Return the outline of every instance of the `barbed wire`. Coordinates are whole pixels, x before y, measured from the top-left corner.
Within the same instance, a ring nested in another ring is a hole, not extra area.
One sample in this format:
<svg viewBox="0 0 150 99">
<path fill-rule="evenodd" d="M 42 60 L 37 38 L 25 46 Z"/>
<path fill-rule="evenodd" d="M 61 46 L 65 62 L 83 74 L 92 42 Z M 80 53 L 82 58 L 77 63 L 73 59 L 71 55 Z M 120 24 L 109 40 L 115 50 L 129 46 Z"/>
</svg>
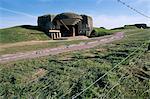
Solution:
<svg viewBox="0 0 150 99">
<path fill-rule="evenodd" d="M 122 75 L 114 86 L 112 86 L 110 90 L 105 94 L 103 98 L 107 97 L 108 94 L 117 86 L 118 86 L 122 79 L 123 79 L 125 75 Z"/>
<path fill-rule="evenodd" d="M 120 0 L 117 0 L 118 2 L 124 5 L 130 9 L 143 16 L 149 19 L 150 19 L 150 16 L 148 16 L 140 11 L 132 7 L 128 4 Z"/>
<path fill-rule="evenodd" d="M 71 98 L 74 99 L 81 95 L 82 93 L 86 91 L 90 88 L 100 80 L 106 76 L 108 73 L 109 75 L 109 71 L 110 72 L 116 68 L 117 67 L 118 67 L 129 58 L 133 55 L 136 53 L 134 52 L 137 52 L 141 47 L 142 49 L 143 45 L 144 45 L 148 42 L 144 41 L 146 42 L 143 44 L 130 54 L 120 62 L 117 64 L 111 69 L 102 76 L 100 77 L 90 85 L 84 89 L 80 92 L 76 94 L 76 95 Z"/>
<path fill-rule="evenodd" d="M 105 96 L 104 99 L 117 85 L 118 87 L 119 83 L 121 83 L 121 78 L 122 80 L 124 75 L 122 75 L 117 82 L 119 82 L 113 86 L 107 93 L 107 94 L 103 96 Z M 140 52 L 137 56 L 137 57 L 133 57 L 131 60 L 135 59 L 136 58 L 136 59 L 142 56 L 144 51 Z M 131 66 L 135 65 L 135 62 L 136 64 L 138 60 L 137 60 L 132 64 L 131 65 Z M 99 98 L 100 98 L 100 97 L 99 96 Z"/>
<path fill-rule="evenodd" d="M 60 96 L 59 99 L 60 99 L 67 95 L 68 93 L 69 95 L 69 91 L 70 93 L 72 88 L 71 88 L 67 91 L 66 92 L 66 93 Z M 90 74 L 88 72 L 84 74 L 80 77 L 83 77 L 87 75 L 88 74 Z M 105 62 L 100 65 L 105 65 L 106 63 Z M 73 87 L 73 86 L 72 85 L 72 87 Z M 54 98 L 55 98 L 55 97 L 54 96 Z"/>
<path fill-rule="evenodd" d="M 143 55 L 143 51 L 138 54 L 137 54 L 137 57 L 134 57 L 131 60 L 133 60 L 138 58 L 141 57 Z M 110 90 L 113 90 L 112 88 L 115 88 L 118 85 L 122 78 L 123 78 L 122 76 L 119 78 L 119 80 L 117 81 L 118 83 L 113 86 Z M 138 60 L 135 61 L 133 64 L 131 64 L 131 66 L 135 65 L 135 64 Z M 102 92 L 106 89 L 106 87 L 104 87 Z M 122 68 L 119 69 L 118 71 L 121 70 Z M 102 96 L 99 96 L 98 99 Z M 106 96 L 106 95 L 103 95 Z M 107 95 L 108 95 L 108 94 Z M 105 98 L 105 97 L 104 98 Z"/>
</svg>

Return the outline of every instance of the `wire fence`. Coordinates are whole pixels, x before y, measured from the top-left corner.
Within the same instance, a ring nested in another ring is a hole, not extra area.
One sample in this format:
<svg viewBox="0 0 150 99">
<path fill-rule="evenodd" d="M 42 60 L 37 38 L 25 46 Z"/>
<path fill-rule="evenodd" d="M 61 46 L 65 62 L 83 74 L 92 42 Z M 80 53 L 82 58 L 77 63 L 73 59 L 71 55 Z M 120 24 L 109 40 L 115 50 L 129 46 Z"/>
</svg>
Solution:
<svg viewBox="0 0 150 99">
<path fill-rule="evenodd" d="M 130 9 L 143 16 L 146 18 L 150 19 L 150 16 L 147 15 L 136 9 L 132 7 L 126 3 L 120 0 L 116 0 L 119 2 L 124 5 Z"/>
<path fill-rule="evenodd" d="M 111 91 L 117 86 L 120 84 L 122 79 L 125 78 L 126 79 L 128 77 L 123 77 L 126 75 L 122 75 L 117 82 L 118 83 L 114 85 L 104 96 L 105 97 L 100 97 L 102 96 L 98 97 L 98 99 L 101 98 L 101 99 L 106 98 Z M 137 60 L 130 65 L 131 66 L 132 66 L 136 64 L 139 60 L 139 58 L 143 55 L 144 51 L 142 51 L 138 53 L 137 56 L 136 56 L 131 59 L 132 61 L 136 59 Z M 119 71 L 121 68 L 118 70 Z M 147 92 L 146 90 L 145 92 Z M 115 95 L 114 97 L 116 97 Z M 106 87 L 105 86 L 105 88 L 106 88 Z M 104 90 L 104 89 L 103 88 L 103 90 Z M 144 93 L 143 92 L 143 94 L 144 94 Z M 113 97 L 112 96 L 112 98 L 113 98 Z"/>
<path fill-rule="evenodd" d="M 143 44 L 130 54 L 120 62 L 107 72 L 102 76 L 100 77 L 90 85 L 84 89 L 80 92 L 73 96 L 72 99 L 75 99 L 76 98 L 86 91 L 90 88 L 100 80 L 110 73 L 111 71 L 118 67 L 124 62 L 128 59 L 133 55 L 146 44 L 147 44 L 147 42 L 146 40 L 144 44 Z"/>
</svg>

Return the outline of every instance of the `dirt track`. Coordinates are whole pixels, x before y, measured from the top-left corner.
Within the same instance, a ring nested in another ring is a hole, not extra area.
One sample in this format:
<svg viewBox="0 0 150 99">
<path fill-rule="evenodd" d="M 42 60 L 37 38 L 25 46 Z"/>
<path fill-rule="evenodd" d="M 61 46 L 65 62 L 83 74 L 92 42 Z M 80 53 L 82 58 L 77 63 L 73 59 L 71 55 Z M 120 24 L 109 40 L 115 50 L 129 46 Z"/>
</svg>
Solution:
<svg viewBox="0 0 150 99">
<path fill-rule="evenodd" d="M 124 37 L 124 33 L 120 32 L 114 34 L 113 35 L 101 37 L 88 39 L 90 40 L 94 40 L 93 41 L 86 43 L 74 44 L 67 46 L 60 47 L 54 48 L 45 49 L 33 51 L 31 51 L 24 53 L 9 54 L 3 55 L 0 56 L 0 63 L 5 63 L 10 61 L 14 61 L 24 59 L 29 59 L 43 56 L 54 55 L 65 52 L 74 51 L 81 50 L 85 49 L 92 48 L 101 44 L 103 44 L 110 43 L 110 42 L 122 39 Z"/>
</svg>

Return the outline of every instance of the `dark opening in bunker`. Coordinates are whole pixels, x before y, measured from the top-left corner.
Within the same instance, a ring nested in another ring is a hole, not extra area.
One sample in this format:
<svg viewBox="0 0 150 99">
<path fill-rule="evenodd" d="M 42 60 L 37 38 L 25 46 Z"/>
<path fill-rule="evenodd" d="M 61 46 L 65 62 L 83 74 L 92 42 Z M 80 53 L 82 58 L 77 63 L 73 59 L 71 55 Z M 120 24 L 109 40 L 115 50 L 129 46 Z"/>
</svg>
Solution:
<svg viewBox="0 0 150 99">
<path fill-rule="evenodd" d="M 78 29 L 79 31 L 78 26 L 79 25 L 67 25 L 67 29 L 65 26 L 61 25 L 60 28 L 60 32 L 62 33 L 62 37 L 67 37 L 78 36 L 79 35 L 78 31 L 79 33 Z"/>
</svg>

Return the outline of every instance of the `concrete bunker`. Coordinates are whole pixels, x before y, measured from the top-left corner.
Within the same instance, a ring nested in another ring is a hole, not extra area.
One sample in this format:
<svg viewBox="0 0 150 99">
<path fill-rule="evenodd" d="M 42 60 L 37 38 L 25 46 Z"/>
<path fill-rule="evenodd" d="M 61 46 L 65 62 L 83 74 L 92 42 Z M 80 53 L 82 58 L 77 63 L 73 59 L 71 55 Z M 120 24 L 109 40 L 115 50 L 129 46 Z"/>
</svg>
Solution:
<svg viewBox="0 0 150 99">
<path fill-rule="evenodd" d="M 48 33 L 48 34 L 51 38 L 56 39 L 63 37 L 67 37 L 82 36 L 90 36 L 91 33 L 93 29 L 93 21 L 91 17 L 86 15 L 80 15 L 73 13 L 62 13 L 55 16 L 53 15 L 46 15 L 38 17 L 38 26 L 43 30 Z"/>
</svg>

